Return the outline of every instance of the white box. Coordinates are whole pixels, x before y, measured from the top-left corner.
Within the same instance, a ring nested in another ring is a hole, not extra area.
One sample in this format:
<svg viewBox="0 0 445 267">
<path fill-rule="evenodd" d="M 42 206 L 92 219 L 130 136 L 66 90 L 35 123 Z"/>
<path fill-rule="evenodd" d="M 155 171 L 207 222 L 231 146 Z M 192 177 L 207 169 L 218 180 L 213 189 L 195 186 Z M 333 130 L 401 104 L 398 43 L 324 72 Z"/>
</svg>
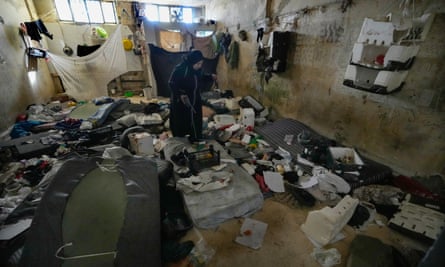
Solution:
<svg viewBox="0 0 445 267">
<path fill-rule="evenodd" d="M 243 127 L 248 128 L 246 127 L 250 127 L 253 129 L 255 121 L 255 113 L 253 108 L 242 108 L 240 112 L 240 121 Z"/>
<path fill-rule="evenodd" d="M 153 138 L 149 133 L 144 132 L 142 133 L 132 133 L 128 134 L 128 136 L 130 143 L 131 148 L 136 155 L 153 155 L 154 151 Z"/>
<path fill-rule="evenodd" d="M 341 162 L 346 165 L 364 165 L 364 163 L 361 158 L 358 154 L 353 148 L 343 147 L 329 147 L 328 149 L 329 155 L 331 162 L 332 165 L 336 165 L 336 162 Z"/>
<path fill-rule="evenodd" d="M 221 127 L 235 124 L 236 122 L 235 118 L 231 115 L 227 114 L 215 114 L 213 118 L 216 124 L 216 128 L 220 128 Z"/>
<path fill-rule="evenodd" d="M 238 104 L 241 99 L 241 97 L 237 97 L 235 98 L 225 99 L 225 103 L 226 107 L 230 110 L 236 110 L 240 108 L 239 104 Z"/>
<path fill-rule="evenodd" d="M 153 93 L 152 95 L 153 89 L 152 87 L 146 87 L 142 89 L 144 90 L 143 91 L 145 99 L 150 100 L 153 98 Z"/>
</svg>

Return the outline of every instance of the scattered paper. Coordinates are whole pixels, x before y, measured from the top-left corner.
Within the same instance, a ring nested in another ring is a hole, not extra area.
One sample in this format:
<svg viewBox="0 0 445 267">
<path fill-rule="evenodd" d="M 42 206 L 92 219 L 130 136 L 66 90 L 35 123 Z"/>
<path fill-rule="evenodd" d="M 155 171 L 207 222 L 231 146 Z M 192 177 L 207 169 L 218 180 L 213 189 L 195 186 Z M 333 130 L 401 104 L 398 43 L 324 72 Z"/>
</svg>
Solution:
<svg viewBox="0 0 445 267">
<path fill-rule="evenodd" d="M 264 180 L 266 184 L 269 188 L 271 190 L 274 192 L 285 192 L 284 184 L 282 175 L 281 174 L 276 172 L 265 171 L 263 172 L 264 178 Z"/>
<path fill-rule="evenodd" d="M 177 186 L 182 189 L 191 189 L 198 192 L 203 192 L 216 190 L 228 186 L 230 182 L 233 175 L 232 173 L 223 171 L 218 172 L 210 171 L 204 171 L 199 173 L 199 175 L 195 176 L 191 176 L 187 178 L 182 178 L 177 181 Z M 190 190 L 182 190 L 186 193 L 190 193 Z"/>
<path fill-rule="evenodd" d="M 223 164 L 217 165 L 212 167 L 212 169 L 216 171 L 220 171 L 226 167 L 228 165 L 224 163 Z"/>
<path fill-rule="evenodd" d="M 219 161 L 226 163 L 231 163 L 235 164 L 238 162 L 234 159 L 224 159 L 224 158 Z"/>
<path fill-rule="evenodd" d="M 286 136 L 285 134 L 284 141 L 285 142 L 287 143 L 285 144 L 292 145 L 292 142 L 294 138 L 294 135 L 292 134 L 287 134 Z"/>
<path fill-rule="evenodd" d="M 315 166 L 314 163 L 304 158 L 299 154 L 297 156 L 297 162 L 298 162 L 305 165 L 312 166 L 312 167 Z"/>
<path fill-rule="evenodd" d="M 268 226 L 266 223 L 252 219 L 246 218 L 243 223 L 240 230 L 240 236 L 236 237 L 235 242 L 253 249 L 259 249 L 262 245 L 263 240 Z"/>
<path fill-rule="evenodd" d="M 26 219 L 16 222 L 18 223 L 3 226 L 1 230 L 0 231 L 0 240 L 10 240 L 30 227 L 32 220 L 33 219 Z"/>
<path fill-rule="evenodd" d="M 251 140 L 251 136 L 247 134 L 245 134 L 242 139 L 241 142 L 245 144 L 249 144 Z"/>
<path fill-rule="evenodd" d="M 318 184 L 318 180 L 316 176 L 303 176 L 299 178 L 298 184 L 297 186 L 304 189 L 307 188 L 313 187 L 314 185 Z"/>
</svg>

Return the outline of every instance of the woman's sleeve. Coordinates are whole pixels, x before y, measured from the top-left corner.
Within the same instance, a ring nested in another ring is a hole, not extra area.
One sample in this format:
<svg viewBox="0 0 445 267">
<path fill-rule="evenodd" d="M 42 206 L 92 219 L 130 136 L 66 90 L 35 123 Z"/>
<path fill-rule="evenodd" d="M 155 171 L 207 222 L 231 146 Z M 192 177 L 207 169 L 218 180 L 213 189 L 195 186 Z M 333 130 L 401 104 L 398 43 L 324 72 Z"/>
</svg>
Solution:
<svg viewBox="0 0 445 267">
<path fill-rule="evenodd" d="M 201 80 L 206 82 L 210 82 L 214 80 L 214 79 L 212 75 L 214 74 L 206 73 L 202 73 L 201 78 Z"/>
</svg>

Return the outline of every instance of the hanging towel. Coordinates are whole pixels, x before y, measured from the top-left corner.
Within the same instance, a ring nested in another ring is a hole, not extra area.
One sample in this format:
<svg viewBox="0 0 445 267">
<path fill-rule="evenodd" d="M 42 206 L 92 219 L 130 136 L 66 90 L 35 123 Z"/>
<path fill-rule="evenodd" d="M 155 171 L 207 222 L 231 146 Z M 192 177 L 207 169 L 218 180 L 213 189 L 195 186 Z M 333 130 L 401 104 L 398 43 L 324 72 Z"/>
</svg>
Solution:
<svg viewBox="0 0 445 267">
<path fill-rule="evenodd" d="M 229 47 L 228 59 L 228 63 L 229 65 L 232 69 L 236 69 L 238 67 L 239 55 L 239 46 L 238 42 L 234 41 L 233 41 Z"/>
<path fill-rule="evenodd" d="M 221 38 L 220 42 L 220 46 L 222 50 L 222 52 L 225 56 L 227 61 L 227 59 L 229 50 L 229 47 L 232 41 L 232 38 L 230 34 L 228 33 L 224 33 Z"/>
</svg>

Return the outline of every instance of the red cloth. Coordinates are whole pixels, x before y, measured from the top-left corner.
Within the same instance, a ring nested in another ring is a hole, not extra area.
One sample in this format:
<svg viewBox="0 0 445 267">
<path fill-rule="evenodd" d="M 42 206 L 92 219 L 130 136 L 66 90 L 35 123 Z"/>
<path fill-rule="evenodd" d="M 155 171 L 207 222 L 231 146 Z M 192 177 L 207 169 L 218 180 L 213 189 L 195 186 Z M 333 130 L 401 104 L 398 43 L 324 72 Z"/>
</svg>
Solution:
<svg viewBox="0 0 445 267">
<path fill-rule="evenodd" d="M 383 65 L 384 63 L 384 55 L 378 55 L 375 60 L 376 64 Z"/>
<path fill-rule="evenodd" d="M 400 176 L 395 177 L 393 180 L 393 184 L 398 187 L 402 190 L 413 195 L 419 196 L 425 198 L 441 202 L 444 202 L 444 199 L 438 194 L 432 192 L 417 181 L 410 177 L 400 175 Z"/>
<path fill-rule="evenodd" d="M 264 180 L 264 177 L 263 176 L 259 174 L 255 174 L 255 179 L 259 185 L 262 192 L 265 193 L 269 192 L 270 190 L 266 184 Z"/>
</svg>

